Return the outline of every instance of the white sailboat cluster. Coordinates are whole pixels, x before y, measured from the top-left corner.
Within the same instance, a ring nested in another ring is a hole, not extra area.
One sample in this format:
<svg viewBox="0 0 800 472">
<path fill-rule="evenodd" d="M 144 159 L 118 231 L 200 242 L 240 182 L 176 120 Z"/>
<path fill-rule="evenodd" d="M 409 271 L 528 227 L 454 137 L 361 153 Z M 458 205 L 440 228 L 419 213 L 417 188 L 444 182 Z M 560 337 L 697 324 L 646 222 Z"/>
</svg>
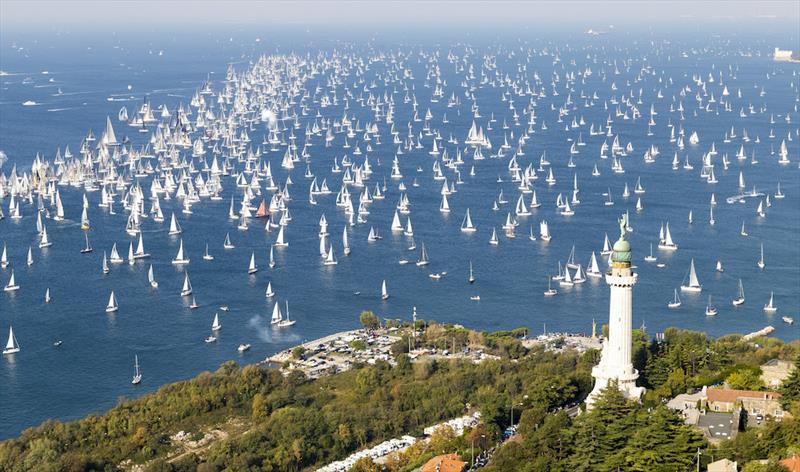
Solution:
<svg viewBox="0 0 800 472">
<path fill-rule="evenodd" d="M 200 85 L 183 104 L 129 103 L 104 122 L 98 137 L 90 131 L 77 146 L 58 148 L 53 158 L 36 155 L 29 169 L 3 168 L 0 177 L 0 233 L 5 241 L 0 259 L 6 297 L 43 279 L 39 267 L 50 267 L 61 251 L 80 251 L 102 273 L 100 297 L 90 304 L 100 311 L 106 293 L 110 293 L 105 312 L 127 314 L 134 296 L 121 280 L 126 275 L 142 286 L 146 269 L 149 297 L 171 297 L 190 309 L 207 310 L 206 293 L 222 289 L 205 281 L 230 276 L 238 291 L 258 287 L 272 303 L 271 325 L 291 327 L 287 301 L 282 314 L 272 283 L 285 296 L 316 277 L 300 280 L 296 271 L 321 272 L 332 285 L 354 267 L 369 271 L 374 296 L 380 279 L 380 297 L 387 309 L 408 293 L 384 262 L 397 260 L 418 284 L 442 279 L 455 264 L 463 275 L 470 258 L 468 283 L 475 284 L 472 257 L 483 269 L 485 260 L 542 256 L 574 246 L 565 262 L 548 281 L 544 295 L 571 295 L 605 277 L 613 250 L 607 235 L 601 247 L 587 247 L 583 236 L 596 216 L 624 206 L 625 231 L 653 241 L 643 259 L 676 279 L 658 286 L 667 301 L 683 266 L 690 256 L 689 270 L 667 305 L 673 309 L 694 303 L 691 294 L 703 292 L 696 269 L 713 292 L 712 261 L 722 258 L 740 282 L 732 304 L 745 311 L 744 279 L 750 299 L 767 300 L 728 254 L 717 254 L 716 238 L 739 234 L 744 254 L 755 255 L 760 242 L 757 268 L 766 270 L 764 241 L 792 199 L 793 163 L 797 150 L 796 105 L 767 105 L 757 87 L 741 87 L 734 68 L 711 67 L 707 72 L 676 73 L 645 60 L 595 60 L 549 48 L 519 52 L 501 47 L 492 51 L 411 52 L 402 48 L 380 52 L 381 73 L 368 66 L 376 60 L 358 49 L 319 52 L 316 56 L 265 54 Z M 552 70 L 529 70 L 530 59 L 541 56 L 552 59 Z M 221 324 L 216 312 L 209 343 L 218 341 Z M 555 270 L 555 258 L 549 267 L 529 269 L 538 277 Z M 777 312 L 771 293 L 764 314 Z M 505 277 L 484 268 L 481 278 Z M 534 151 L 537 143 L 547 143 L 548 151 Z M 240 292 L 219 295 L 248 300 Z M 718 261 L 716 278 L 725 270 Z M 190 282 L 189 265 L 198 285 Z"/>
</svg>

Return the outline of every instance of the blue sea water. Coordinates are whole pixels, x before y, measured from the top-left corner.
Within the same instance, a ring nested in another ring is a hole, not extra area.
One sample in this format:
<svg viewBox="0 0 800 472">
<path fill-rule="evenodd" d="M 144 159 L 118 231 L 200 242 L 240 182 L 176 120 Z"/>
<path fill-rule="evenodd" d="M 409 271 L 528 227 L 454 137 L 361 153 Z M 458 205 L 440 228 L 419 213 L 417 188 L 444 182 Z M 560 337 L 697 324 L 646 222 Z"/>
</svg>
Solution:
<svg viewBox="0 0 800 472">
<path fill-rule="evenodd" d="M 408 237 L 388 231 L 400 192 L 389 176 L 396 147 L 382 122 L 382 145 L 372 144 L 370 189 L 387 177 L 386 201 L 372 203 L 367 223 L 350 229 L 351 256 L 341 254 L 341 233 L 347 219 L 334 203 L 335 195 L 317 197 L 319 205 L 310 206 L 303 164 L 289 173 L 279 167 L 284 150 L 265 153 L 278 184 L 292 177 L 288 247 L 276 250 L 276 268 L 267 268 L 268 249 L 275 237 L 254 220 L 246 232 L 226 217 L 231 194 L 239 201 L 242 193 L 228 178 L 221 202 L 205 200 L 184 216 L 179 201 L 161 201 L 166 217 L 174 210 L 184 231 L 180 238 L 167 235 L 168 224 L 143 223 L 144 245 L 153 258 L 133 265 L 115 264 L 107 276 L 100 271 L 102 255 L 116 242 L 124 258 L 130 238 L 124 231 L 126 216 L 118 203 L 116 216 L 98 207 L 99 193 L 89 193 L 93 254 L 80 254 L 85 238 L 79 227 L 82 190 L 61 187 L 67 221 L 45 221 L 53 247 L 38 250 L 34 205 L 22 204 L 22 220 L 0 220 L 0 244 L 5 243 L 21 290 L 0 295 L 0 337 L 12 325 L 23 351 L 0 361 L 0 438 L 9 437 L 48 418 L 73 419 L 112 407 L 120 396 L 133 397 L 232 360 L 248 364 L 306 340 L 357 326 L 360 310 L 371 309 L 384 318 L 410 319 L 413 306 L 420 317 L 489 331 L 524 326 L 534 331 L 589 332 L 592 320 L 607 320 L 608 288 L 600 278 L 559 291 L 558 297 L 543 297 L 548 279 L 575 246 L 577 261 L 586 266 L 592 251 L 600 252 L 605 232 L 614 241 L 619 214 L 629 209 L 634 232 L 629 235 L 640 280 L 634 289 L 634 324 L 655 333 L 672 326 L 704 331 L 714 336 L 754 331 L 770 324 L 782 340 L 798 339 L 798 327 L 781 323 L 781 316 L 800 317 L 800 140 L 797 136 L 799 65 L 771 61 L 771 43 L 758 38 L 690 36 L 674 42 L 621 35 L 590 37 L 575 35 L 529 40 L 503 39 L 479 42 L 466 60 L 475 69 L 474 92 L 484 128 L 493 113 L 497 121 L 488 133 L 496 149 L 503 141 L 502 119 L 512 123 L 508 102 L 500 98 L 512 88 L 481 83 L 481 69 L 494 81 L 496 70 L 487 70 L 483 55 L 496 56 L 497 70 L 516 78 L 519 63 L 530 80 L 535 70 L 547 85 L 548 96 L 537 99 L 537 125 L 518 160 L 523 168 L 546 151 L 558 183 L 546 186 L 543 174 L 534 185 L 542 207 L 520 220 L 516 240 L 506 239 L 499 230 L 519 193 L 507 174 L 508 157 L 473 162 L 468 153 L 457 193 L 449 196 L 451 214 L 439 213 L 441 183 L 432 179 L 429 136 L 422 140 L 426 147 L 400 155 L 417 245 L 426 244 L 432 264 L 424 269 L 414 266 L 418 254 L 407 251 Z M 131 36 L 2 36 L 0 91 L 0 147 L 10 158 L 1 171 L 26 171 L 37 152 L 50 159 L 67 144 L 76 152 L 89 127 L 99 136 L 109 115 L 119 136 L 126 134 L 138 144 L 146 138 L 115 119 L 121 105 L 134 110 L 146 95 L 155 106 L 185 104 L 206 78 L 219 90 L 229 63 L 241 71 L 260 54 L 293 53 L 312 56 L 333 51 L 364 58 L 383 52 L 404 52 L 415 78 L 405 81 L 417 98 L 421 117 L 429 107 L 444 140 L 451 134 L 462 143 L 473 120 L 461 73 L 446 58 L 449 49 L 463 57 L 465 45 L 431 40 L 332 42 L 302 34 L 254 42 L 254 34 L 235 37 L 184 34 L 143 41 Z M 394 93 L 396 126 L 403 136 L 412 113 L 400 84 L 383 82 L 386 65 L 377 60 L 364 70 L 369 90 L 362 83 L 355 95 Z M 635 149 L 623 162 L 627 173 L 613 174 L 608 160 L 598 159 L 605 136 L 588 136 L 589 124 L 604 125 L 610 115 L 623 145 L 630 141 Z M 724 199 L 736 193 L 740 169 L 750 186 L 773 195 L 780 180 L 786 199 L 774 200 L 764 219 L 755 214 L 756 200 L 730 205 Z M 334 157 L 342 158 L 343 135 L 337 135 L 335 147 L 325 148 L 320 137 L 310 149 L 312 171 L 338 190 L 341 176 L 329 172 Z M 670 170 L 675 145 L 669 142 L 667 120 L 699 134 L 701 142 L 678 153 L 682 162 L 687 152 L 696 170 Z M 697 74 L 719 101 L 723 83 L 732 92 L 733 111 L 696 112 Z M 603 106 L 612 96 L 641 93 L 643 118 L 625 121 Z M 683 307 L 669 311 L 666 306 L 694 258 L 703 294 L 682 294 Z M 679 249 L 673 253 L 655 250 L 665 269 L 643 261 L 651 243 L 657 245 L 659 225 L 668 220 Z M 324 212 L 340 264 L 324 267 L 319 257 L 318 220 Z M 558 96 L 552 96 L 552 79 L 568 73 L 583 74 L 589 67 L 593 74 L 578 77 L 569 92 L 575 105 L 563 123 L 556 121 L 569 93 L 557 82 Z M 578 176 L 581 202 L 572 218 L 556 214 L 557 193 L 571 194 L 573 174 Z M 268 327 L 273 303 L 288 301 L 296 325 L 281 331 Z M 701 156 L 714 142 L 718 153 L 714 185 L 699 178 Z M 425 77 L 431 60 L 440 64 L 446 97 L 431 104 L 432 82 Z M 192 311 L 179 295 L 184 270 L 189 272 L 200 308 Z M 528 241 L 528 229 L 543 219 L 549 220 L 553 241 Z M 637 195 L 621 198 L 626 182 L 632 190 L 638 176 L 646 190 L 641 214 L 633 210 Z M 780 166 L 770 151 L 789 135 L 790 165 Z M 366 124 L 374 119 L 372 111 L 351 98 L 349 112 Z M 216 344 L 203 343 L 217 311 L 223 326 Z M 186 268 L 171 265 L 181 237 L 191 262 Z M 743 128 L 757 143 L 745 143 L 748 161 L 735 160 Z M 467 207 L 479 231 L 470 235 L 458 231 Z M 581 134 L 586 144 L 568 169 L 569 145 Z M 134 355 L 138 355 L 144 377 L 141 386 L 130 385 Z M 741 278 L 748 301 L 738 309 L 730 306 Z M 103 312 L 111 289 L 118 297 L 120 310 L 111 316 Z M 641 156 L 652 143 L 662 152 L 655 164 L 645 164 Z M 323 117 L 342 118 L 342 103 L 319 110 Z M 652 136 L 647 136 L 647 118 L 651 102 L 658 113 Z M 721 312 L 715 317 L 703 316 L 709 293 Z M 316 103 L 295 133 L 302 144 L 306 123 L 313 123 Z M 684 120 L 668 110 L 674 96 L 686 109 Z M 763 314 L 770 291 L 774 291 L 778 314 Z M 491 208 L 501 188 L 510 202 L 494 213 Z M 327 87 L 323 73 L 305 85 L 313 96 L 316 86 Z M 709 199 L 716 194 L 715 226 L 708 225 Z M 255 251 L 260 272 L 246 274 L 251 251 Z M 154 291 L 146 282 L 150 262 L 160 285 Z M 766 269 L 756 268 L 760 243 L 764 243 Z M 721 141 L 732 125 L 740 136 L 729 144 Z M 376 243 L 366 241 L 371 225 L 384 237 Z M 469 262 L 474 264 L 477 281 L 473 286 L 466 281 Z M 391 299 L 380 300 L 380 283 L 387 279 Z M 565 131 L 573 117 L 585 119 L 586 126 Z M 459 108 L 446 108 L 451 92 L 462 100 Z M 610 189 L 617 204 L 607 208 L 602 194 Z M 222 241 L 228 232 L 237 248 L 224 251 Z M 208 263 L 201 258 L 206 242 L 216 259 Z M 272 301 L 263 296 L 268 281 L 278 294 Z M 520 115 L 530 97 L 514 96 Z M 28 245 L 33 246 L 34 265 L 24 265 Z M 250 133 L 255 147 L 262 140 L 264 128 Z M 752 105 L 757 112 L 740 119 L 738 110 Z M 488 244 L 492 228 L 497 226 L 500 244 Z M 731 167 L 724 172 L 719 159 L 727 152 Z M 590 108 L 582 97 L 597 92 L 598 98 Z M 237 353 L 239 343 L 253 344 L 245 354 Z M 433 281 L 427 274 L 445 271 L 447 276 Z M 11 267 L 0 271 L 3 286 L 10 275 Z M 726 266 L 723 274 L 713 270 L 718 259 Z M 682 86 L 692 87 L 684 98 L 677 95 Z M 591 177 L 593 163 L 601 170 L 601 177 Z M 754 150 L 759 162 L 753 166 L 748 158 Z M 742 220 L 750 235 L 739 236 Z M 43 303 L 47 287 L 54 300 Z M 512 126 L 515 137 L 525 128 Z M 0 201 L 7 214 L 8 198 Z"/>
</svg>

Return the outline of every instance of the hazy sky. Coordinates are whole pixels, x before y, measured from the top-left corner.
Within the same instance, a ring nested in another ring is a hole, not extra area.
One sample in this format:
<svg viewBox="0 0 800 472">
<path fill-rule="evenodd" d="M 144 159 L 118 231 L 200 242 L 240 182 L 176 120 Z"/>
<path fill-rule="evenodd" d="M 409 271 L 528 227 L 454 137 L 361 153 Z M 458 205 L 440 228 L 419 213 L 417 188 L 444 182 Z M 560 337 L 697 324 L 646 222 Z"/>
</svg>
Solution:
<svg viewBox="0 0 800 472">
<path fill-rule="evenodd" d="M 162 0 L 0 0 L 0 27 L 31 31 L 35 28 L 48 30 L 81 27 L 91 29 L 128 29 L 142 24 L 151 25 L 283 25 L 287 24 L 333 26 L 344 23 L 350 24 L 411 26 L 424 23 L 451 26 L 474 24 L 499 24 L 506 23 L 557 26 L 559 22 L 601 26 L 616 23 L 642 22 L 642 26 L 682 21 L 687 22 L 713 20 L 717 21 L 751 19 L 764 22 L 800 22 L 800 0 L 748 0 L 710 0 L 661 1 L 656 0 L 504 1 L 437 0 L 433 1 L 394 1 L 388 0 L 352 1 Z"/>
</svg>

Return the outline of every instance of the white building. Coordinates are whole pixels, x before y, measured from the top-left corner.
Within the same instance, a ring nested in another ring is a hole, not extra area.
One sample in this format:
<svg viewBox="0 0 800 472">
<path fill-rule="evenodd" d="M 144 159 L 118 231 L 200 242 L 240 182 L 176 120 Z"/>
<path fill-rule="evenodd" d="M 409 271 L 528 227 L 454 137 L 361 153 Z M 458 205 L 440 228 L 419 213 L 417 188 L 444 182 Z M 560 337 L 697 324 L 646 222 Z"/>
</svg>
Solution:
<svg viewBox="0 0 800 472">
<path fill-rule="evenodd" d="M 635 386 L 639 374 L 632 364 L 632 290 L 637 281 L 637 275 L 631 271 L 631 247 L 625 236 L 627 222 L 624 216 L 620 219 L 620 239 L 614 244 L 611 259 L 611 270 L 606 275 L 606 281 L 610 288 L 610 298 L 608 338 L 604 341 L 601 359 L 598 365 L 593 368 L 592 374 L 595 379 L 595 386 L 586 400 L 587 408 L 591 409 L 594 402 L 601 391 L 613 380 L 617 381 L 618 387 L 625 397 L 638 400 L 644 392 L 645 388 Z"/>
</svg>

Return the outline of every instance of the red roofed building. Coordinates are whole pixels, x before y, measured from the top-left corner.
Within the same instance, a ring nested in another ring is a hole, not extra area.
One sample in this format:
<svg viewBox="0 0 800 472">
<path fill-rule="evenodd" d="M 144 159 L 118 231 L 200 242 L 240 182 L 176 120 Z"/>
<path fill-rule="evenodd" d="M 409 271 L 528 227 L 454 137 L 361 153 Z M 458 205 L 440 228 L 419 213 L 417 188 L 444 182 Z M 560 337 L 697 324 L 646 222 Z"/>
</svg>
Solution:
<svg viewBox="0 0 800 472">
<path fill-rule="evenodd" d="M 795 456 L 791 458 L 782 460 L 781 459 L 780 464 L 787 468 L 791 472 L 800 472 L 800 457 Z"/>
<path fill-rule="evenodd" d="M 448 454 L 437 456 L 431 459 L 423 465 L 420 472 L 463 472 L 466 468 L 467 463 L 460 460 L 458 454 L 452 453 L 453 454 Z"/>
</svg>

